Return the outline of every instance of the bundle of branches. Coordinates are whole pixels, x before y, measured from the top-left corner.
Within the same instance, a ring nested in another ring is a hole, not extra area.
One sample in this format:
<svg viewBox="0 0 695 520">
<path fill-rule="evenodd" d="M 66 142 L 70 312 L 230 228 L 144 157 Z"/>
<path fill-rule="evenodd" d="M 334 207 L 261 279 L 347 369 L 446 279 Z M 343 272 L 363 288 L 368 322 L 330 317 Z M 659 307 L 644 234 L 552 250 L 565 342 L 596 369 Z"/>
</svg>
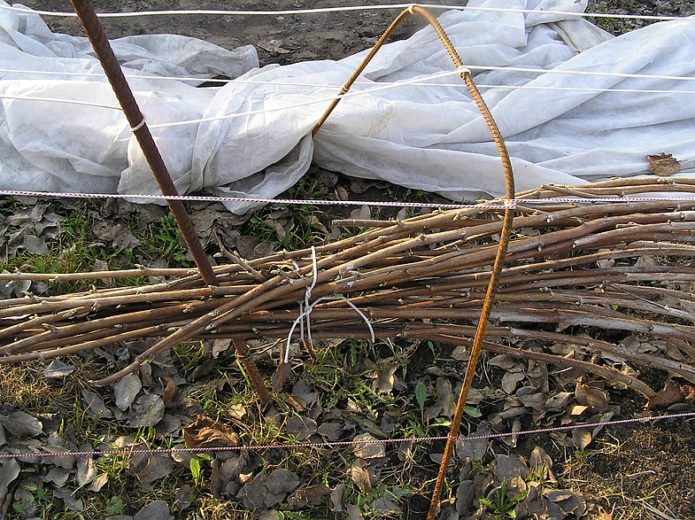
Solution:
<svg viewBox="0 0 695 520">
<path fill-rule="evenodd" d="M 207 287 L 195 271 L 180 269 L 147 269 L 52 275 L 22 273 L 2 274 L 1 279 L 57 280 L 91 280 L 161 276 L 159 283 L 133 287 L 102 288 L 45 298 L 30 295 L 0 302 L 0 364 L 37 360 L 81 352 L 139 338 L 158 338 L 156 343 L 124 369 L 97 383 L 107 384 L 133 370 L 163 350 L 188 339 L 233 338 L 241 354 L 246 352 L 244 339 L 257 338 L 287 338 L 291 328 L 297 330 L 300 305 L 308 296 L 312 338 L 387 337 L 423 338 L 464 346 L 473 334 L 501 228 L 499 211 L 474 206 L 463 209 L 435 212 L 398 221 L 341 221 L 342 226 L 371 227 L 362 233 L 312 249 L 277 253 L 248 262 L 232 255 L 233 263 L 215 268 L 220 285 Z M 695 200 L 675 200 L 679 192 L 695 193 L 695 179 L 608 181 L 584 186 L 580 190 L 550 185 L 518 195 L 522 199 L 548 199 L 562 194 L 591 198 L 659 191 L 669 197 L 629 202 L 572 203 L 548 200 L 541 206 L 517 202 L 512 237 L 484 348 L 518 358 L 532 359 L 590 372 L 653 398 L 655 391 L 637 376 L 603 365 L 555 355 L 538 349 L 518 349 L 513 344 L 549 345 L 559 343 L 658 370 L 695 382 L 695 329 L 693 325 L 695 270 Z M 620 342 L 629 335 L 657 341 L 669 348 L 647 352 Z"/>
</svg>

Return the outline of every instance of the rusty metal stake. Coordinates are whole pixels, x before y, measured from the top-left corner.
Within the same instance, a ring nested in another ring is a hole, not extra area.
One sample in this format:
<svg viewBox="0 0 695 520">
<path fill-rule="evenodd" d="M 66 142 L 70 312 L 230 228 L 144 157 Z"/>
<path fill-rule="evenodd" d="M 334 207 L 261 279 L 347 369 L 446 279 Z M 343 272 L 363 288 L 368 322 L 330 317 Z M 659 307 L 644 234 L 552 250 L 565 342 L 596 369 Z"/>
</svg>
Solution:
<svg viewBox="0 0 695 520">
<path fill-rule="evenodd" d="M 141 112 L 95 12 L 90 0 L 70 0 L 79 18 L 127 119 L 157 182 L 164 196 L 178 196 L 178 192 L 148 128 L 144 116 Z M 177 223 L 188 248 L 206 284 L 211 285 L 218 285 L 217 278 L 199 240 L 184 206 L 181 200 L 166 200 Z"/>
</svg>

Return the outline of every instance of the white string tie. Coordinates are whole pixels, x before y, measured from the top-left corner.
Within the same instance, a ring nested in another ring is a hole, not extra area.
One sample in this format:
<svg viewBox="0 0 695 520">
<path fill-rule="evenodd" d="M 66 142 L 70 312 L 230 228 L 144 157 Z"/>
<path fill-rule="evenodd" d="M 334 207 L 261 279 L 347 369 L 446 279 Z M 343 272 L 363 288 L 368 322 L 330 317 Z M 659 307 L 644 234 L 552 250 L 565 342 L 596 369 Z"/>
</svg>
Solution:
<svg viewBox="0 0 695 520">
<path fill-rule="evenodd" d="M 130 130 L 134 133 L 141 129 L 145 124 L 146 123 L 146 119 L 144 115 L 143 114 L 142 119 L 135 127 L 131 127 Z"/>
<path fill-rule="evenodd" d="M 285 364 L 289 363 L 289 354 L 292 336 L 297 326 L 300 325 L 300 333 L 303 341 L 305 325 L 308 341 L 312 344 L 311 325 L 310 316 L 315 306 L 324 301 L 334 301 L 339 300 L 343 301 L 359 315 L 363 319 L 369 330 L 372 342 L 376 341 L 374 330 L 369 319 L 363 311 L 361 310 L 347 298 L 343 296 L 328 296 L 322 297 L 310 304 L 312 292 L 316 285 L 318 276 L 318 271 L 316 251 L 313 245 L 311 249 L 312 255 L 312 280 L 311 284 L 307 286 L 303 302 L 299 301 L 300 311 L 298 316 L 291 325 L 288 335 L 286 344 L 284 360 Z"/>
<path fill-rule="evenodd" d="M 304 305 L 308 312 L 306 314 L 306 327 L 308 340 L 311 345 L 313 341 L 311 334 L 310 307 L 311 309 L 310 301 L 313 289 L 314 289 L 317 281 L 318 273 L 317 260 L 315 247 L 311 246 L 312 258 L 312 283 L 307 288 L 305 292 Z"/>
<path fill-rule="evenodd" d="M 462 77 L 466 75 L 471 75 L 471 71 L 468 67 L 464 66 L 461 66 L 457 68 L 457 72 L 460 77 Z"/>
</svg>

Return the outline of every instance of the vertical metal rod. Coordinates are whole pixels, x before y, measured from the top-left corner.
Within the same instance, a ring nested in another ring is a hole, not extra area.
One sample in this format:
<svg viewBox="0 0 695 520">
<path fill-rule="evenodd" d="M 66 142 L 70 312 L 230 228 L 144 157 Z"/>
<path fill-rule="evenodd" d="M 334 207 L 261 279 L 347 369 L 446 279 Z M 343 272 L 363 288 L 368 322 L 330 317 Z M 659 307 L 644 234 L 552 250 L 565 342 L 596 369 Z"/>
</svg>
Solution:
<svg viewBox="0 0 695 520">
<path fill-rule="evenodd" d="M 94 10 L 90 0 L 70 0 L 78 16 L 128 121 L 156 180 L 164 196 L 178 196 L 178 192 L 136 101 Z M 206 284 L 217 285 L 217 278 L 193 227 L 182 201 L 178 200 L 166 200 L 181 232 L 185 242 Z"/>
</svg>

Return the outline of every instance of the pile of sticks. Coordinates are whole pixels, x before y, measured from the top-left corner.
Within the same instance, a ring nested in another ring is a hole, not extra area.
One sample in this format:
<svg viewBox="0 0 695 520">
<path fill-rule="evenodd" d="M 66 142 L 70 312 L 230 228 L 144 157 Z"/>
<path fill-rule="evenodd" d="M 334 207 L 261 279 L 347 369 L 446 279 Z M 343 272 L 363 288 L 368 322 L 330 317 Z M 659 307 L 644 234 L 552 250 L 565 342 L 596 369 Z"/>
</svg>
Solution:
<svg viewBox="0 0 695 520">
<path fill-rule="evenodd" d="M 0 301 L 0 363 L 35 361 L 82 352 L 140 338 L 158 338 L 157 343 L 122 370 L 97 383 L 109 384 L 170 347 L 183 341 L 232 337 L 240 355 L 246 355 L 245 341 L 252 338 L 287 338 L 293 323 L 295 328 L 308 287 L 312 290 L 311 333 L 313 338 L 416 338 L 466 346 L 474 332 L 501 229 L 500 211 L 473 206 L 463 209 L 433 212 L 398 221 L 340 221 L 341 226 L 371 227 L 359 234 L 312 249 L 276 253 L 250 262 L 236 257 L 236 262 L 214 268 L 220 284 L 207 287 L 197 272 L 184 269 L 151 269 L 61 274 L 10 273 L 0 275 L 2 280 L 94 280 L 160 277 L 160 282 L 142 286 L 103 288 L 44 298 L 32 295 Z M 604 365 L 511 346 L 517 344 L 547 345 L 560 343 L 659 370 L 695 383 L 695 292 L 695 180 L 650 178 L 595 183 L 576 188 L 546 186 L 517 195 L 512 235 L 484 346 L 489 351 L 575 368 L 632 388 L 650 399 L 656 391 L 637 377 Z M 666 197 L 627 202 L 552 202 L 553 197 L 579 196 L 583 199 L 656 193 Z M 671 357 L 664 352 L 643 352 L 620 343 L 628 335 L 661 342 L 679 355 Z"/>
</svg>

